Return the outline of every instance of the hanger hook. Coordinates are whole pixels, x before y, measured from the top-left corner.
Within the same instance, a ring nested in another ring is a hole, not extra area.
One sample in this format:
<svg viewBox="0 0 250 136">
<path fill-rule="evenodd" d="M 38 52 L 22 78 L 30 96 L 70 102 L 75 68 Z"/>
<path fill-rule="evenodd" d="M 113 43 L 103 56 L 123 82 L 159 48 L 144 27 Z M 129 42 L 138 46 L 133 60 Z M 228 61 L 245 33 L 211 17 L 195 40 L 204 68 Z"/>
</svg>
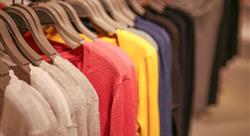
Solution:
<svg viewBox="0 0 250 136">
<path fill-rule="evenodd" d="M 12 0 L 12 5 L 16 4 L 15 0 Z M 24 0 L 21 0 L 21 4 L 24 4 Z"/>
</svg>

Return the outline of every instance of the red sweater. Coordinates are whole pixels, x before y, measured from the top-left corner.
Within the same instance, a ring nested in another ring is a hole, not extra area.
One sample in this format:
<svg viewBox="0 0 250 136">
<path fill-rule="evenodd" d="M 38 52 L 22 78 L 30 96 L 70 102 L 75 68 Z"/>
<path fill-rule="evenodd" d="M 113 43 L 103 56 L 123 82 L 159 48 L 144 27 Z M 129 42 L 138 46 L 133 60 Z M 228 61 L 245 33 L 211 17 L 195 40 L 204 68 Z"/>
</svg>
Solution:
<svg viewBox="0 0 250 136">
<path fill-rule="evenodd" d="M 132 62 L 128 56 L 122 50 L 116 46 L 111 45 L 108 43 L 100 41 L 96 41 L 97 45 L 98 44 L 103 46 L 98 46 L 101 50 L 107 52 L 112 59 L 115 59 L 116 62 L 121 69 L 122 67 L 124 72 L 123 83 L 123 90 L 125 95 L 123 103 L 125 105 L 124 110 L 123 112 L 124 116 L 123 120 L 122 120 L 124 124 L 119 126 L 124 128 L 121 128 L 127 132 L 123 134 L 134 136 L 136 133 L 136 125 L 137 105 L 137 94 L 135 68 Z M 120 122 L 117 122 L 113 124 L 116 124 Z M 113 130 L 116 131 L 115 127 Z M 113 132 L 114 134 L 117 132 Z M 135 108 L 130 108 L 133 107 Z M 129 132 L 132 131 L 131 133 Z"/>
<path fill-rule="evenodd" d="M 104 136 L 135 136 L 136 132 L 136 103 L 135 99 L 136 95 L 132 88 L 131 77 L 129 70 L 123 60 L 119 59 L 118 55 L 114 53 L 114 51 L 104 46 L 93 43 L 92 45 L 86 43 L 84 46 L 74 50 L 61 52 L 62 56 L 70 61 L 79 69 L 86 75 L 95 88 L 98 94 L 100 102 L 100 107 L 101 131 Z M 55 49 L 61 48 L 62 49 L 61 45 Z"/>
</svg>

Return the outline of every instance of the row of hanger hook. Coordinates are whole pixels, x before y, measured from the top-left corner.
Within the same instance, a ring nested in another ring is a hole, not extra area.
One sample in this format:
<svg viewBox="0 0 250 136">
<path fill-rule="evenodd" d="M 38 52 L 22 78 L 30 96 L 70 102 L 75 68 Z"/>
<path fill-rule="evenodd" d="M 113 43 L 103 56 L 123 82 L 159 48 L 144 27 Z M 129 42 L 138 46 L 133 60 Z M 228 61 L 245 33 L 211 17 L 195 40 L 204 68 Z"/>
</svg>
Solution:
<svg viewBox="0 0 250 136">
<path fill-rule="evenodd" d="M 16 0 L 12 0 L 12 4 L 16 4 Z M 24 4 L 24 0 L 21 0 L 21 4 Z M 38 4 L 38 0 L 34 0 L 35 3 Z"/>
</svg>

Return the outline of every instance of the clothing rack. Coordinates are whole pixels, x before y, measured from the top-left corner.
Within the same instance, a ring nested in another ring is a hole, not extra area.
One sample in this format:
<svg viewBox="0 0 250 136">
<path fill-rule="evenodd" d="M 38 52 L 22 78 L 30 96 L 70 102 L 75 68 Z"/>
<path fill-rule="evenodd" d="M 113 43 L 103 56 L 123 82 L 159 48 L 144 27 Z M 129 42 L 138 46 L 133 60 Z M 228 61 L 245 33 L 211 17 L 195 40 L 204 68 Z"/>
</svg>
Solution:
<svg viewBox="0 0 250 136">
<path fill-rule="evenodd" d="M 96 136 L 188 136 L 192 117 L 203 113 L 212 104 L 216 104 L 218 88 L 219 71 L 237 52 L 237 19 L 238 15 L 237 2 L 232 0 L 213 0 L 206 2 L 194 2 L 183 0 L 146 0 L 141 3 L 137 0 L 94 0 L 90 1 L 74 0 L 29 0 L 30 4 L 26 4 L 27 0 L 15 1 L 8 0 L 9 5 L 3 3 L 3 7 L 0 11 L 0 74 L 0 91 L 0 135 L 7 136 L 14 136 L 29 135 L 35 133 L 39 135 Z M 234 27 L 234 35 L 229 34 Z M 11 123 L 16 120 L 15 124 Z"/>
</svg>

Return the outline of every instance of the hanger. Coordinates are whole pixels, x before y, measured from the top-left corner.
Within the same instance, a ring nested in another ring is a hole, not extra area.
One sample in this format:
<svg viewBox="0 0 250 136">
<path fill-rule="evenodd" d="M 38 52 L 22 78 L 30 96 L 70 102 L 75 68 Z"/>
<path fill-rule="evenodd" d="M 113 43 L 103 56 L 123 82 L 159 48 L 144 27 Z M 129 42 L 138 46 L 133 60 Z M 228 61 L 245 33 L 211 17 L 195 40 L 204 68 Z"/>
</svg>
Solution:
<svg viewBox="0 0 250 136">
<path fill-rule="evenodd" d="M 21 25 L 18 25 L 28 29 L 31 33 L 34 40 L 42 52 L 51 59 L 55 59 L 54 58 L 57 54 L 57 53 L 53 47 L 50 44 L 47 39 L 42 30 L 36 28 L 40 25 L 35 23 L 33 19 L 30 15 L 30 14 L 26 12 L 27 11 L 19 7 L 15 6 L 10 6 L 5 8 L 4 7 L 4 11 L 6 11 L 12 18 L 16 23 L 21 23 Z"/>
<path fill-rule="evenodd" d="M 72 24 L 68 15 L 61 5 L 60 5 L 54 1 L 49 1 L 51 2 L 47 2 L 46 5 L 50 6 L 53 10 L 55 10 L 58 15 L 62 21 L 62 22 L 66 27 L 67 25 L 69 29 L 76 34 L 78 34 L 80 38 L 80 35 L 76 30 L 74 26 Z M 61 32 L 59 28 L 60 33 L 59 31 L 59 33 L 62 37 L 63 36 L 67 44 L 71 46 L 72 49 L 76 48 L 74 47 L 74 43 L 69 43 L 71 42 L 67 40 L 69 40 L 66 35 L 63 35 L 65 34 Z M 83 43 L 83 38 L 81 43 L 82 45 Z M 77 45 L 76 47 L 78 47 Z"/>
<path fill-rule="evenodd" d="M 118 24 L 113 21 L 112 23 L 110 19 L 109 21 L 110 18 L 109 15 L 106 15 L 106 17 L 109 17 L 109 18 L 106 18 L 102 16 L 105 15 L 106 11 L 104 9 L 103 11 L 105 12 L 100 12 L 98 11 L 102 9 L 97 9 L 99 8 L 96 6 L 99 6 L 94 4 L 96 4 L 96 1 L 92 1 L 84 0 L 80 2 L 82 2 L 82 3 L 86 4 L 86 6 L 95 14 L 93 15 L 99 18 L 99 19 L 103 21 L 103 23 L 104 23 L 110 27 L 112 27 L 113 31 L 114 32 L 115 32 L 118 26 Z M 103 9 L 105 8 L 101 8 Z"/>
<path fill-rule="evenodd" d="M 4 91 L 5 90 L 9 83 L 10 78 L 9 73 L 9 69 L 7 65 L 0 60 L 0 91 Z"/>
<path fill-rule="evenodd" d="M 156 11 L 156 12 L 161 13 L 162 13 L 166 5 L 164 1 L 163 3 L 161 0 L 149 0 L 148 5 L 150 7 Z"/>
<path fill-rule="evenodd" d="M 43 32 L 41 24 L 39 18 L 34 10 L 31 8 L 22 4 L 15 4 L 13 5 L 21 8 L 22 8 L 28 12 L 31 16 L 35 22 L 37 27 L 38 31 L 42 33 L 39 33 L 44 36 L 45 36 Z M 64 33 L 56 24 L 55 27 L 57 31 L 60 35 L 62 38 L 66 43 L 69 47 L 73 49 L 78 47 L 79 45 L 79 44 L 75 42 L 64 34 Z M 48 40 L 45 40 L 45 42 L 49 44 L 49 46 L 51 46 Z"/>
<path fill-rule="evenodd" d="M 112 2 L 110 3 L 113 3 L 114 7 L 115 8 L 118 13 L 119 11 L 119 15 L 120 14 L 125 18 L 127 18 L 125 19 L 130 21 L 128 22 L 133 22 L 133 20 L 129 18 L 128 12 L 124 10 L 124 8 L 122 4 L 117 0 L 108 0 Z M 131 23 L 132 25 L 134 24 L 132 23 Z"/>
<path fill-rule="evenodd" d="M 104 20 L 109 24 L 114 27 L 116 28 L 114 29 L 122 29 L 126 27 L 125 25 L 118 22 L 117 22 L 110 17 L 107 13 L 103 6 L 100 2 L 99 0 L 93 0 L 91 1 L 85 1 L 90 5 L 92 6 L 96 13 L 97 14 Z"/>
<path fill-rule="evenodd" d="M 3 11 L 0 10 L 0 19 L 5 23 L 8 28 L 9 32 L 14 40 L 15 44 L 21 51 L 30 61 L 33 64 L 38 66 L 41 62 L 42 60 L 41 56 L 32 49 L 26 42 L 23 38 L 16 25 L 14 21 L 8 14 Z"/>
<path fill-rule="evenodd" d="M 88 37 L 92 39 L 92 40 L 97 38 L 97 35 L 89 30 L 88 28 L 84 26 L 77 14 L 74 8 L 69 4 L 65 2 L 61 1 L 57 1 L 57 3 L 61 5 L 66 11 L 68 15 L 69 16 L 71 21 L 77 29 L 80 32 L 87 35 Z"/>
<path fill-rule="evenodd" d="M 39 19 L 42 23 L 43 24 L 53 24 L 58 32 L 62 37 L 65 41 L 65 42 L 69 42 L 71 44 L 67 44 L 72 48 L 75 48 L 79 46 L 79 44 L 82 45 L 84 41 L 83 40 L 78 33 L 77 33 L 68 26 L 63 23 L 63 21 L 55 10 L 48 5 L 44 3 L 39 3 L 37 4 L 33 4 L 32 7 L 35 11 L 39 18 Z M 76 45 L 72 43 L 77 43 L 77 45 Z M 72 42 L 68 41 L 71 40 L 72 40 Z"/>
<path fill-rule="evenodd" d="M 126 0 L 114 0 L 112 1 L 117 2 L 121 9 L 124 14 L 132 21 L 134 21 L 135 20 L 136 14 L 132 11 L 131 10 L 125 1 Z"/>
<path fill-rule="evenodd" d="M 69 27 L 69 29 L 72 29 L 70 30 L 75 32 L 74 33 L 78 34 L 78 33 L 72 24 L 69 17 L 68 16 L 66 12 L 61 5 L 60 5 L 54 1 L 49 1 L 51 2 L 47 2 L 46 4 L 55 10 L 65 25 Z"/>
<path fill-rule="evenodd" d="M 3 20 L 0 19 L 0 41 L 3 46 L 5 50 L 12 59 L 21 69 L 27 73 L 29 73 L 30 70 L 29 67 L 30 62 L 24 57 L 16 47 L 7 28 L 7 27 L 3 21 Z"/>
<path fill-rule="evenodd" d="M 118 22 L 117 22 L 110 17 L 105 10 L 100 1 L 101 0 L 94 0 L 90 1 L 85 1 L 88 2 L 89 2 L 90 5 L 94 5 L 92 7 L 96 9 L 97 14 L 101 15 L 99 16 L 101 17 L 107 22 L 111 25 L 114 26 L 115 26 L 116 29 L 125 29 L 129 28 L 125 25 Z"/>
<path fill-rule="evenodd" d="M 22 8 L 28 12 L 34 20 L 36 23 L 38 28 L 42 35 L 44 35 L 41 24 L 39 19 L 42 19 L 38 17 L 35 11 L 31 8 L 22 4 L 16 4 L 13 6 L 17 6 Z M 55 23 L 54 26 L 59 34 L 68 46 L 73 49 L 78 47 L 79 45 L 80 44 L 75 42 L 67 36 L 66 35 Z M 49 23 L 47 24 L 51 24 L 51 21 L 53 25 L 53 20 L 47 19 L 50 21 L 48 21 Z M 46 17 L 42 18 L 44 17 L 41 18 L 46 19 Z M 47 43 L 49 43 L 48 40 L 47 41 L 46 39 Z"/>
<path fill-rule="evenodd" d="M 99 28 L 108 34 L 113 33 L 115 33 L 116 29 L 112 26 L 108 24 L 107 23 L 107 22 L 103 20 L 103 19 L 96 15 L 94 11 L 91 8 L 86 1 L 74 0 L 67 0 L 68 3 L 73 6 L 76 11 L 78 15 L 78 16 L 83 17 L 85 17 L 90 18 L 93 23 Z"/>
<path fill-rule="evenodd" d="M 122 14 L 117 5 L 117 3 L 110 0 L 100 0 L 108 13 L 110 13 L 110 14 L 114 19 L 120 23 L 121 23 L 127 26 L 133 26 L 133 21 L 129 20 L 127 17 Z"/>
<path fill-rule="evenodd" d="M 143 16 L 145 14 L 145 10 L 140 4 L 137 0 L 126 0 L 129 5 L 138 15 Z"/>
</svg>

